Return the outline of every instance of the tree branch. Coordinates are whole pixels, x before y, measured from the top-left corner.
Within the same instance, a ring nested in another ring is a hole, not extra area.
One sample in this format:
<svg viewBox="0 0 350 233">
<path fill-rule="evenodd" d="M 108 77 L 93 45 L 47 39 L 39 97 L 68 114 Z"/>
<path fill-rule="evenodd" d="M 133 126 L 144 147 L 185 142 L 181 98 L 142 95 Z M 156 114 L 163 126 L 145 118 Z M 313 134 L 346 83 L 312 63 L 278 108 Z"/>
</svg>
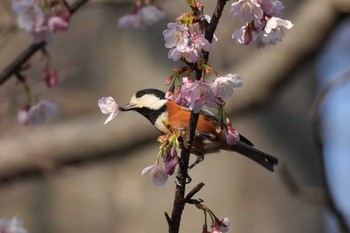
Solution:
<svg viewBox="0 0 350 233">
<path fill-rule="evenodd" d="M 185 194 L 186 183 L 188 176 L 188 169 L 192 144 L 195 136 L 195 132 L 199 116 L 198 113 L 191 112 L 190 120 L 189 125 L 189 135 L 185 142 L 181 143 L 184 145 L 181 151 L 180 164 L 177 175 L 178 182 L 176 186 L 175 196 L 173 205 L 173 209 L 171 219 L 169 226 L 169 233 L 178 233 L 180 225 L 181 219 L 182 214 L 186 203 Z M 209 24 L 205 32 L 205 38 L 210 42 L 212 42 L 213 36 L 219 22 L 226 0 L 218 0 L 216 8 L 213 15 L 213 18 Z M 195 67 L 196 80 L 199 81 L 202 76 L 202 70 Z M 208 61 L 209 53 L 205 53 L 204 58 L 206 64 Z"/>
</svg>

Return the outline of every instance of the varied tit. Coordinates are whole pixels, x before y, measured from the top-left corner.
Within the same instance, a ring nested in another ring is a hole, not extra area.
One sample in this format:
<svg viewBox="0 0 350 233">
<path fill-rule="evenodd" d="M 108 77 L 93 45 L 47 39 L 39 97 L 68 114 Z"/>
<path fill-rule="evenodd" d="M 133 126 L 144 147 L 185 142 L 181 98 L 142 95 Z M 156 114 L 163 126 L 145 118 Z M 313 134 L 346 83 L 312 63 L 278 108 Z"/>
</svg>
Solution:
<svg viewBox="0 0 350 233">
<path fill-rule="evenodd" d="M 230 146 L 226 141 L 226 133 L 224 129 L 219 132 L 216 130 L 219 125 L 219 118 L 214 114 L 206 110 L 200 112 L 196 130 L 196 135 L 190 152 L 198 156 L 197 163 L 202 160 L 204 154 L 217 152 L 222 149 L 224 150 L 237 152 L 249 158 L 258 163 L 270 171 L 274 171 L 274 165 L 278 164 L 278 159 L 272 156 L 254 148 L 252 143 L 247 139 L 241 135 L 239 140 Z M 183 106 L 178 105 L 174 102 L 165 98 L 165 93 L 156 89 L 144 89 L 139 91 L 131 98 L 130 103 L 121 108 L 122 111 L 127 111 L 134 110 L 141 114 L 149 120 L 161 133 L 166 134 L 171 133 L 171 129 L 185 129 L 188 127 L 191 111 Z"/>
</svg>

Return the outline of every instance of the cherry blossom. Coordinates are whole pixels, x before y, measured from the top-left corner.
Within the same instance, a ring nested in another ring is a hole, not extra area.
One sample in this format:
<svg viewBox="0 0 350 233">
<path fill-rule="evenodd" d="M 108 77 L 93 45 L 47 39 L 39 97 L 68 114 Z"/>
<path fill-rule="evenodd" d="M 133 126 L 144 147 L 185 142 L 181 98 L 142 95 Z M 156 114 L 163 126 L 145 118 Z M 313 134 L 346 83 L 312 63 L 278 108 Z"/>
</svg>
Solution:
<svg viewBox="0 0 350 233">
<path fill-rule="evenodd" d="M 201 31 L 199 23 L 195 23 L 188 25 L 181 23 L 179 19 L 178 21 L 169 23 L 167 26 L 168 28 L 163 33 L 164 38 L 165 42 L 165 47 L 169 48 L 168 58 L 177 61 L 183 57 L 187 62 L 194 63 L 200 58 L 202 54 L 202 50 L 208 52 L 211 50 L 212 46 L 210 42 L 204 38 L 204 33 Z"/>
<path fill-rule="evenodd" d="M 282 41 L 282 39 L 284 36 L 284 29 L 290 29 L 294 26 L 293 25 L 290 21 L 275 17 L 271 17 L 267 22 L 265 27 L 264 32 L 261 37 L 261 39 L 264 43 L 269 44 L 274 44 L 278 41 Z"/>
<path fill-rule="evenodd" d="M 229 145 L 235 144 L 239 139 L 240 138 L 239 134 L 237 130 L 233 128 L 228 118 L 227 120 L 227 131 L 226 140 Z"/>
<path fill-rule="evenodd" d="M 242 82 L 241 77 L 235 74 L 228 74 L 225 76 L 220 76 L 215 79 L 211 84 L 211 88 L 212 88 L 214 94 L 217 98 L 226 99 L 232 96 L 233 92 L 233 88 L 237 88 L 242 86 Z"/>
<path fill-rule="evenodd" d="M 220 225 L 220 226 L 219 230 L 224 233 L 228 231 L 229 229 L 230 221 L 226 216 L 225 218 L 221 220 Z"/>
<path fill-rule="evenodd" d="M 281 1 L 277 0 L 259 0 L 259 5 L 260 3 L 261 8 L 266 14 L 270 16 L 281 17 L 282 15 L 282 11 L 284 8 L 284 7 Z"/>
<path fill-rule="evenodd" d="M 19 123 L 37 126 L 45 123 L 48 117 L 50 117 L 56 114 L 57 110 L 57 105 L 53 102 L 45 99 L 43 100 L 38 101 L 38 103 L 29 107 L 23 107 L 25 108 L 19 110 L 17 114 L 17 118 Z"/>
<path fill-rule="evenodd" d="M 258 26 L 259 24 L 259 20 L 264 17 L 263 16 L 263 10 L 262 10 L 260 5 L 257 0 L 239 0 L 231 4 L 231 7 L 229 12 L 230 16 L 234 17 L 238 16 L 241 20 L 243 22 L 250 22 L 254 21 Z"/>
<path fill-rule="evenodd" d="M 48 23 L 48 27 L 52 32 L 63 31 L 67 30 L 69 26 L 69 22 L 65 20 L 61 17 L 57 16 L 53 16 L 49 18 Z"/>
<path fill-rule="evenodd" d="M 19 218 L 15 217 L 10 220 L 3 218 L 0 219 L 0 232 L 3 233 L 27 233 L 27 229 L 26 231 L 23 227 L 22 229 L 22 222 Z"/>
<path fill-rule="evenodd" d="M 173 153 L 171 153 L 171 148 L 169 145 L 166 149 L 165 153 L 163 157 L 163 161 L 165 165 L 165 171 L 168 175 L 172 175 L 174 172 L 176 167 L 179 162 L 179 157 L 178 159 L 176 148 L 173 149 Z"/>
<path fill-rule="evenodd" d="M 26 31 L 30 35 L 32 36 L 35 43 L 38 43 L 44 41 L 47 43 L 52 43 L 54 40 L 54 33 L 58 31 L 63 31 L 68 29 L 69 23 L 69 13 L 65 6 L 59 5 L 60 6 L 55 5 L 51 8 L 47 8 L 43 9 L 35 0 L 12 0 L 12 9 L 16 12 L 18 17 L 17 20 L 18 26 Z"/>
<path fill-rule="evenodd" d="M 116 102 L 113 97 L 103 97 L 99 100 L 98 101 L 98 105 L 100 109 L 100 111 L 104 114 L 110 114 L 106 120 L 105 120 L 104 124 L 106 124 L 108 123 L 116 117 L 120 110 L 120 107 Z"/>
<path fill-rule="evenodd" d="M 139 10 L 139 12 L 141 20 L 141 24 L 145 26 L 143 27 L 147 27 L 152 25 L 161 20 L 165 17 L 165 13 L 157 7 L 153 5 L 147 5 L 143 7 Z"/>
<path fill-rule="evenodd" d="M 168 178 L 168 175 L 163 167 L 160 166 L 156 160 L 156 163 L 147 167 L 143 169 L 142 174 L 143 175 L 147 173 L 147 172 L 151 172 L 152 180 L 153 184 L 156 186 L 164 186 Z"/>
<path fill-rule="evenodd" d="M 153 5 L 144 5 L 146 6 L 141 6 L 137 8 L 137 9 L 130 13 L 126 14 L 119 18 L 118 23 L 118 27 L 121 28 L 146 28 L 150 26 L 163 19 L 165 16 L 164 12 L 157 7 Z"/>
<path fill-rule="evenodd" d="M 240 0 L 231 4 L 230 15 L 233 17 L 238 16 L 246 24 L 233 32 L 232 37 L 236 42 L 258 48 L 264 48 L 267 44 L 274 45 L 278 41 L 282 41 L 284 35 L 284 30 L 293 28 L 293 24 L 289 21 L 280 18 L 284 7 L 280 1 L 276 0 Z"/>
<path fill-rule="evenodd" d="M 211 88 L 210 84 L 207 83 L 202 81 L 195 81 L 192 83 L 190 83 L 186 85 L 183 85 L 180 91 L 181 93 L 181 98 L 186 100 L 184 101 L 187 102 L 187 106 L 191 110 L 196 113 L 199 113 L 204 105 L 208 107 L 213 108 L 217 106 L 218 102 L 217 98 L 216 97 Z"/>
<path fill-rule="evenodd" d="M 141 23 L 140 20 L 139 14 L 135 13 L 128 13 L 130 14 L 126 14 L 119 18 L 118 23 L 118 27 L 121 28 L 140 28 Z"/>
</svg>

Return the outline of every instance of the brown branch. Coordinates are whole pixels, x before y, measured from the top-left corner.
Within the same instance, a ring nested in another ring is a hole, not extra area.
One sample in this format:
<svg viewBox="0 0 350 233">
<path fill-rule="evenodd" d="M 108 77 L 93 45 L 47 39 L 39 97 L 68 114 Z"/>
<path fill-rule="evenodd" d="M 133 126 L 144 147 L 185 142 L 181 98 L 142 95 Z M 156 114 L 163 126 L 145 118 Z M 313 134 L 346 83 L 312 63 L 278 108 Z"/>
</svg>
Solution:
<svg viewBox="0 0 350 233">
<path fill-rule="evenodd" d="M 198 184 L 186 195 L 185 200 L 187 202 L 197 193 L 206 185 L 202 182 Z"/>
<path fill-rule="evenodd" d="M 181 219 L 182 214 L 186 203 L 185 193 L 186 183 L 188 176 L 188 170 L 191 150 L 193 141 L 195 136 L 195 132 L 199 116 L 198 113 L 191 112 L 190 120 L 189 125 L 189 135 L 186 140 L 186 141 L 182 143 L 184 145 L 182 151 L 181 150 L 180 164 L 177 175 L 178 182 L 176 186 L 175 196 L 173 205 L 173 209 L 171 219 L 169 226 L 169 233 L 178 233 L 180 225 Z M 207 28 L 205 34 L 205 38 L 210 42 L 212 41 L 214 33 L 216 29 L 223 10 L 225 4 L 227 0 L 218 0 L 216 8 L 213 15 L 213 18 Z M 197 82 L 201 79 L 202 74 L 202 70 L 194 66 Z M 205 53 L 205 63 L 208 63 L 209 53 Z"/>
<path fill-rule="evenodd" d="M 38 51 L 45 47 L 47 45 L 45 41 L 38 43 L 33 43 L 31 44 L 18 55 L 14 60 L 10 62 L 8 66 L 6 66 L 0 74 L 0 86 L 2 85 L 13 76 L 16 72 L 20 71 L 22 66 Z M 69 8 L 69 10 L 72 16 L 81 6 L 82 6 L 90 0 L 76 0 Z"/>
</svg>

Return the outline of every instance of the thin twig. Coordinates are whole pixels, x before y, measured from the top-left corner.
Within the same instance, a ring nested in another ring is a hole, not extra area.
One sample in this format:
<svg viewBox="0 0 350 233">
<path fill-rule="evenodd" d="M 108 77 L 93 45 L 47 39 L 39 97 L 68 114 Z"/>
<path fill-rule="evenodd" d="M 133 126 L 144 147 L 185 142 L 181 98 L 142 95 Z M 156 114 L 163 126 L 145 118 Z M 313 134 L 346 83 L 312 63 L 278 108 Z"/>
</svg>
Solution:
<svg viewBox="0 0 350 233">
<path fill-rule="evenodd" d="M 17 72 L 18 72 L 25 63 L 38 51 L 46 46 L 48 44 L 47 43 L 43 41 L 39 43 L 33 43 L 31 44 L 18 55 L 14 60 L 10 62 L 8 66 L 4 68 L 4 69 L 0 74 L 0 86 L 2 85 L 8 80 Z M 71 15 L 72 15 L 82 6 L 90 0 L 78 0 L 73 3 L 72 4 L 69 9 Z"/>
<path fill-rule="evenodd" d="M 185 200 L 187 202 L 197 193 L 206 185 L 202 182 L 198 184 L 186 195 Z"/>
</svg>

